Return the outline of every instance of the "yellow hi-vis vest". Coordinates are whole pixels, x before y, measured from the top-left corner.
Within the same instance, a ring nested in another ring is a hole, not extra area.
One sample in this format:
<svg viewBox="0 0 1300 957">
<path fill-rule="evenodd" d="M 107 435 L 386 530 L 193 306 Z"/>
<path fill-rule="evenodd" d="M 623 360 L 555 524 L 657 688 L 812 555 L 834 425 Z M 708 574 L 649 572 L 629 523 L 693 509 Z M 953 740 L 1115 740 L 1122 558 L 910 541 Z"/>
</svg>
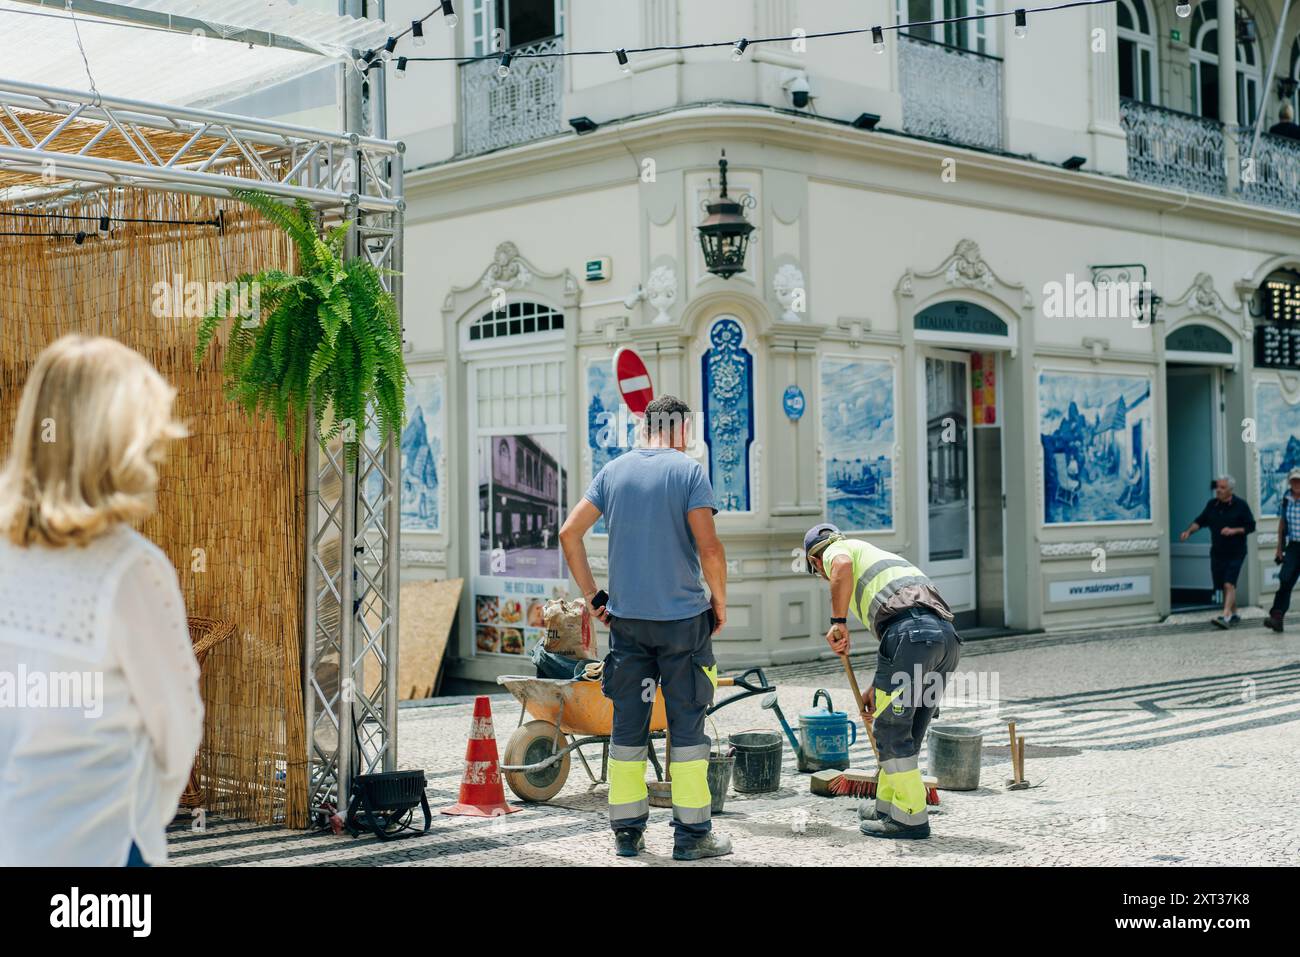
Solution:
<svg viewBox="0 0 1300 957">
<path fill-rule="evenodd" d="M 822 560 L 829 576 L 831 562 L 837 557 L 843 555 L 851 558 L 854 581 L 854 590 L 850 600 L 850 609 L 863 624 L 877 633 L 876 622 L 880 612 L 888 600 L 907 585 L 931 585 L 927 576 L 905 559 L 861 540 L 843 539 L 828 546 L 822 553 Z"/>
</svg>

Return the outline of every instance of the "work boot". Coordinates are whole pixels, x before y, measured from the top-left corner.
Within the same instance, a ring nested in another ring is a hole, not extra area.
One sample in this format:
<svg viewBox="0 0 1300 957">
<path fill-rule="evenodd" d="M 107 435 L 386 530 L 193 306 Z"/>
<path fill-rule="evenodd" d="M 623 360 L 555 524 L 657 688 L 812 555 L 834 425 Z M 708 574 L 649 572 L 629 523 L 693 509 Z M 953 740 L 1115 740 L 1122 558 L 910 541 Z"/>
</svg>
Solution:
<svg viewBox="0 0 1300 957">
<path fill-rule="evenodd" d="M 881 817 L 873 820 L 864 820 L 860 825 L 860 830 L 863 835 L 889 839 L 926 839 L 930 837 L 930 830 L 928 822 L 921 825 L 904 825 L 888 817 Z"/>
<path fill-rule="evenodd" d="M 631 828 L 625 828 L 615 832 L 616 855 L 622 857 L 636 857 L 645 847 L 644 838 L 642 832 Z"/>
<path fill-rule="evenodd" d="M 1234 627 L 1239 624 L 1241 620 L 1240 615 L 1234 612 L 1228 619 L 1228 623 L 1230 627 Z"/>
<path fill-rule="evenodd" d="M 1270 613 L 1264 620 L 1264 626 L 1278 633 L 1283 632 L 1283 621 L 1281 617 Z"/>
<path fill-rule="evenodd" d="M 730 839 L 710 831 L 709 833 L 690 844 L 678 844 L 674 847 L 673 860 L 688 861 L 722 856 L 732 853 L 732 845 Z"/>
<path fill-rule="evenodd" d="M 860 821 L 876 820 L 879 816 L 874 799 L 867 799 L 859 802 L 858 807 L 858 817 Z"/>
</svg>

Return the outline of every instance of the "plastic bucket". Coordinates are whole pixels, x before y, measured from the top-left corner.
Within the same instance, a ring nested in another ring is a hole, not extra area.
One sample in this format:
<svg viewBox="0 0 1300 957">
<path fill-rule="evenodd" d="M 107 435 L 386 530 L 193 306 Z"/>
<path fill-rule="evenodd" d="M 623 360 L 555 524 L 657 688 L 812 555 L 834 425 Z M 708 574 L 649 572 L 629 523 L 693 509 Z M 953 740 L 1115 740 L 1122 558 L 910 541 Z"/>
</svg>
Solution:
<svg viewBox="0 0 1300 957">
<path fill-rule="evenodd" d="M 765 730 L 754 730 L 735 733 L 729 736 L 729 742 L 735 750 L 732 783 L 737 793 L 761 793 L 779 790 L 783 747 L 782 735 L 778 732 Z"/>
<path fill-rule="evenodd" d="M 711 812 L 718 813 L 723 811 L 727 791 L 729 787 L 735 763 L 735 757 L 721 754 L 711 754 L 708 760 L 707 779 L 711 797 Z"/>
<path fill-rule="evenodd" d="M 939 725 L 931 728 L 929 732 L 929 771 L 937 780 L 937 787 L 946 790 L 962 791 L 975 790 L 979 786 L 981 766 L 982 732 L 974 728 L 955 725 Z"/>
</svg>

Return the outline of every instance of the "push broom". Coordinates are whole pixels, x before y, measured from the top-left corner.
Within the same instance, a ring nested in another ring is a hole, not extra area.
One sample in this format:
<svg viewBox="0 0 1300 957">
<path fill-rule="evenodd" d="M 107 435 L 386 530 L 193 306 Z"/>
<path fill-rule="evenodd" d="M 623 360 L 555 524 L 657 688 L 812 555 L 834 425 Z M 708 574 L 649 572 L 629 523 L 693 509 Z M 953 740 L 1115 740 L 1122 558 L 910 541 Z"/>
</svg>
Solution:
<svg viewBox="0 0 1300 957">
<path fill-rule="evenodd" d="M 875 797 L 877 786 L 877 774 L 848 768 L 829 786 L 830 793 L 836 796 Z M 874 734 L 873 719 L 868 710 L 856 679 L 855 674 L 847 654 L 841 654 L 841 659 L 855 700 L 878 768 L 880 767 L 880 757 Z M 935 806 L 940 803 L 936 782 L 932 779 L 925 780 L 927 805 Z"/>
</svg>

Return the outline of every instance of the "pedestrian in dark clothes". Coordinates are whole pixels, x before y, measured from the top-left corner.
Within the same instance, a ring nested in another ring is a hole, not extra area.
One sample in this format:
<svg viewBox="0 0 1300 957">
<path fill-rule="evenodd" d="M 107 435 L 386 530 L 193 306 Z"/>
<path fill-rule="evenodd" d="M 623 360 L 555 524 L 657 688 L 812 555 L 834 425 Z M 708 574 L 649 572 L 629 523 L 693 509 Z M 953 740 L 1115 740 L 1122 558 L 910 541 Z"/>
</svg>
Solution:
<svg viewBox="0 0 1300 957">
<path fill-rule="evenodd" d="M 1279 509 L 1278 542 L 1275 554 L 1275 561 L 1281 564 L 1278 589 L 1275 594 L 1272 606 L 1264 623 L 1266 627 L 1279 633 L 1283 631 L 1283 619 L 1289 607 L 1292 589 L 1300 577 L 1300 468 L 1292 468 L 1288 475 L 1289 490 L 1283 496 Z"/>
<path fill-rule="evenodd" d="M 1273 135 L 1300 141 L 1300 124 L 1294 123 L 1294 112 L 1289 102 L 1283 104 L 1279 112 L 1279 122 L 1273 125 L 1268 132 Z"/>
<path fill-rule="evenodd" d="M 1212 619 L 1213 625 L 1225 629 L 1235 626 L 1240 620 L 1236 606 L 1236 587 L 1241 568 L 1247 555 L 1247 536 L 1255 531 L 1256 523 L 1248 503 L 1235 496 L 1235 480 L 1229 475 L 1218 476 L 1215 482 L 1215 493 L 1192 524 L 1180 534 L 1180 541 L 1185 541 L 1202 527 L 1211 530 L 1211 546 L 1210 559 L 1213 587 L 1223 592 L 1224 599 L 1223 614 Z"/>
</svg>

